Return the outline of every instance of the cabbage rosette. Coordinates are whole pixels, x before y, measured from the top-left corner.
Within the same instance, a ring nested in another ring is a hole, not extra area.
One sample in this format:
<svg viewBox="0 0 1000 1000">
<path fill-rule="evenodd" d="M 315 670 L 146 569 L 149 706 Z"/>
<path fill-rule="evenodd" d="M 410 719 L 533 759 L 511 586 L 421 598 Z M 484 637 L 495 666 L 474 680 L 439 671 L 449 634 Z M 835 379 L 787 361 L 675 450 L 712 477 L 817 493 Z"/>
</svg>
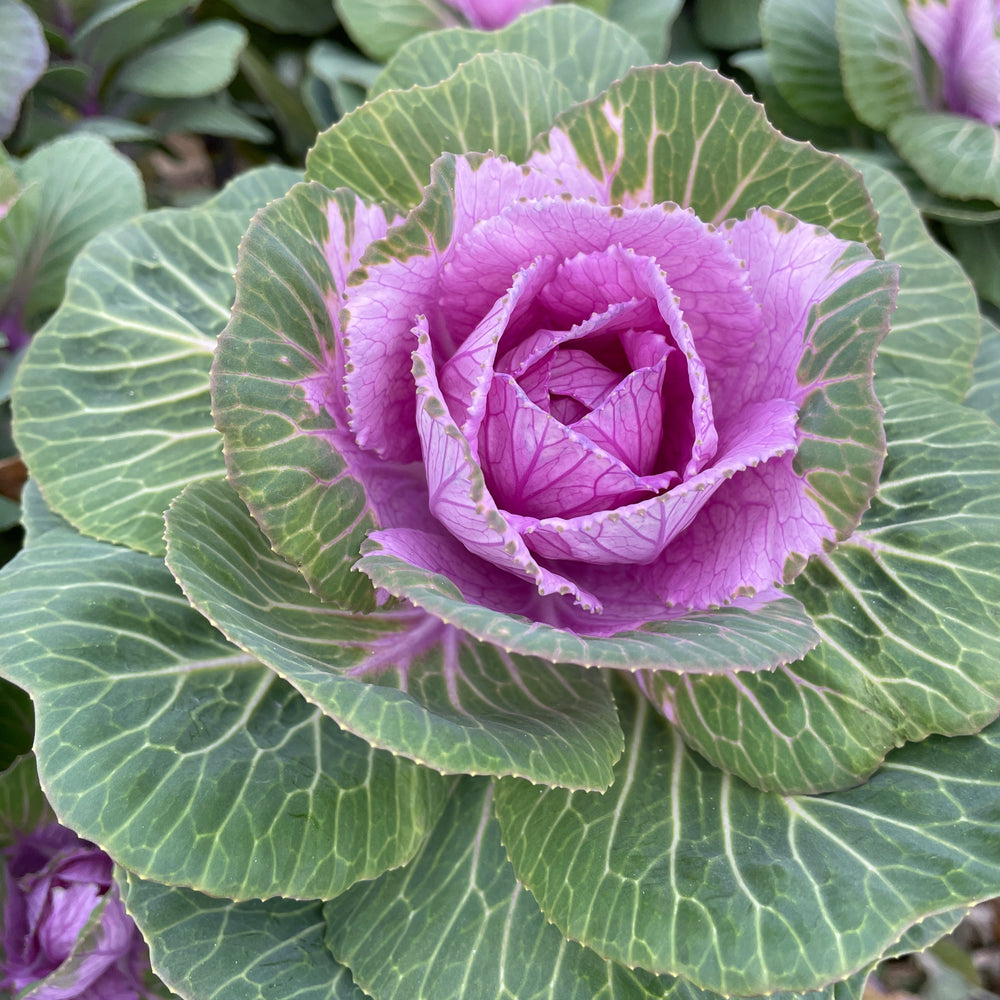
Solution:
<svg viewBox="0 0 1000 1000">
<path fill-rule="evenodd" d="M 40 774 L 63 820 L 116 859 L 124 902 L 149 940 L 155 970 L 183 997 L 223 996 L 237 967 L 240 994 L 398 1000 L 488 997 L 654 1000 L 791 992 L 825 1000 L 858 995 L 873 961 L 931 943 L 1000 883 L 996 656 L 998 433 L 988 416 L 962 404 L 950 366 L 906 353 L 915 316 L 956 332 L 974 295 L 936 248 L 898 181 L 782 137 L 737 86 L 698 66 L 626 69 L 641 58 L 623 35 L 573 5 L 553 5 L 489 37 L 466 31 L 414 40 L 385 71 L 392 85 L 319 138 L 301 185 L 267 172 L 244 177 L 203 208 L 152 215 L 90 246 L 70 277 L 67 301 L 26 357 L 14 398 L 20 445 L 39 487 L 27 491 L 28 546 L 3 574 L 4 674 L 33 693 Z M 95 357 L 98 368 L 52 384 L 57 357 Z M 443 66 L 441 82 L 407 88 L 402 66 Z M 937 319 L 925 290 L 946 279 L 956 308 Z"/>
</svg>

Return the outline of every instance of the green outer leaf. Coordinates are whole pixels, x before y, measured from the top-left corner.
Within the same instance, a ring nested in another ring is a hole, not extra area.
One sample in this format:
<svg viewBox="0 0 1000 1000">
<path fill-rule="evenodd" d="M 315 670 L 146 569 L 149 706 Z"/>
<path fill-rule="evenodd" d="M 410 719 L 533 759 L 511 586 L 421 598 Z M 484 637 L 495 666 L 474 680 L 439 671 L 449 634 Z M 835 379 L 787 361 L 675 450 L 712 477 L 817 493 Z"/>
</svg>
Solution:
<svg viewBox="0 0 1000 1000">
<path fill-rule="evenodd" d="M 671 28 L 681 11 L 683 0 L 610 0 L 605 14 L 608 18 L 622 27 L 642 44 L 648 57 L 640 62 L 664 62 L 671 46 Z"/>
<path fill-rule="evenodd" d="M 368 0 L 334 0 L 334 6 L 344 27 L 354 42 L 367 56 L 378 62 L 385 62 L 405 42 L 421 33 L 459 25 L 463 22 L 453 9 L 438 0 L 381 0 L 376 4 Z"/>
<path fill-rule="evenodd" d="M 191 480 L 218 475 L 222 471 L 221 440 L 211 425 L 208 377 L 215 337 L 227 322 L 233 295 L 237 244 L 251 214 L 260 203 L 284 191 L 297 175 L 281 167 L 243 174 L 218 197 L 195 209 L 157 211 L 101 234 L 76 261 L 68 279 L 66 302 L 32 343 L 15 383 L 14 408 L 17 445 L 51 506 L 85 533 L 152 553 L 162 552 L 162 513 L 172 498 Z"/>
<path fill-rule="evenodd" d="M 147 48 L 120 68 L 114 79 L 115 86 L 141 95 L 167 98 L 202 97 L 223 89 L 235 78 L 239 57 L 250 37 L 242 25 L 223 20 L 215 20 L 202 23 L 157 45 Z"/>
<path fill-rule="evenodd" d="M 241 246 L 237 277 L 237 297 L 230 322 L 220 337 L 211 374 L 214 420 L 223 437 L 230 481 L 279 555 L 297 567 L 320 598 L 363 612 L 375 608 L 373 588 L 362 574 L 349 572 L 359 557 L 360 544 L 376 524 L 367 507 L 365 492 L 329 439 L 336 426 L 325 407 L 318 414 L 307 400 L 303 388 L 322 371 L 335 338 L 332 322 L 341 308 L 332 272 L 330 230 L 327 213 L 335 213 L 343 223 L 348 247 L 352 244 L 357 198 L 345 190 L 334 193 L 316 184 L 296 186 L 286 197 L 272 203 L 253 220 Z"/>
<path fill-rule="evenodd" d="M 836 0 L 836 33 L 841 52 L 841 68 L 844 91 L 859 119 L 879 131 L 885 131 L 899 116 L 931 106 L 923 76 L 919 45 L 905 12 L 902 0 Z"/>
<path fill-rule="evenodd" d="M 443 621 L 502 648 L 555 661 L 630 671 L 671 667 L 684 671 L 715 673 L 730 671 L 737 662 L 742 670 L 770 670 L 776 663 L 796 660 L 815 644 L 816 636 L 811 621 L 796 600 L 780 599 L 748 611 L 732 606 L 701 612 L 692 612 L 678 619 L 649 622 L 640 628 L 605 638 L 581 635 L 467 602 L 448 578 L 411 565 L 384 553 L 379 543 L 370 539 L 363 548 L 365 554 L 358 564 L 374 583 L 424 609 Z"/>
<path fill-rule="evenodd" d="M 760 0 L 697 0 L 695 7 L 695 24 L 698 35 L 709 48 L 731 50 L 750 48 L 761 45 L 761 31 L 759 19 Z"/>
<path fill-rule="evenodd" d="M 612 177 L 611 200 L 670 201 L 692 208 L 702 220 L 717 224 L 763 205 L 783 210 L 806 222 L 823 226 L 843 239 L 866 243 L 878 253 L 877 218 L 860 176 L 841 159 L 786 138 L 771 127 L 761 106 L 752 101 L 733 83 L 695 63 L 677 67 L 653 67 L 634 70 L 598 99 L 571 108 L 557 118 L 555 127 L 567 133 L 587 169 L 597 178 Z M 548 150 L 548 136 L 541 136 L 535 147 Z"/>
<path fill-rule="evenodd" d="M 652 975 L 602 960 L 597 954 L 565 938 L 547 922 L 530 894 L 517 883 L 501 844 L 499 828 L 492 815 L 492 787 L 481 779 L 465 778 L 456 787 L 441 820 L 418 857 L 405 869 L 389 872 L 372 883 L 358 886 L 325 907 L 328 947 L 350 967 L 366 991 L 382 1000 L 468 1000 L 485 997 L 495 1000 L 719 1000 L 684 980 Z M 845 996 L 860 996 L 864 974 L 842 990 L 831 988 L 795 1000 L 831 1000 Z M 788 995 L 776 994 L 773 1000 L 792 1000 Z"/>
<path fill-rule="evenodd" d="M 0 773 L 0 849 L 8 847 L 16 837 L 32 831 L 41 826 L 56 822 L 56 817 L 39 785 L 34 755 L 27 753 L 18 758 Z"/>
<path fill-rule="evenodd" d="M 857 118 L 846 97 L 841 80 L 839 48 L 835 31 L 836 0 L 813 0 L 807 5 L 794 0 L 764 0 L 760 15 L 763 40 L 775 84 L 783 97 L 803 118 L 829 126 L 850 128 L 858 124 Z"/>
<path fill-rule="evenodd" d="M 179 131 L 241 139 L 262 145 L 274 141 L 274 136 L 271 131 L 236 105 L 226 92 L 212 97 L 196 100 L 172 102 L 170 106 L 152 120 L 156 131 L 161 135 Z"/>
<path fill-rule="evenodd" d="M 956 402 L 962 400 L 969 388 L 972 362 L 979 344 L 980 326 L 975 291 L 956 261 L 933 240 L 902 183 L 866 155 L 851 154 L 848 159 L 862 174 L 879 212 L 882 243 L 886 259 L 900 266 L 900 286 L 890 334 L 880 346 L 875 368 L 877 379 L 899 379 L 942 395 Z"/>
<path fill-rule="evenodd" d="M 945 225 L 945 234 L 954 251 L 973 281 L 979 294 L 982 298 L 1000 306 L 1000 220 L 987 225 Z"/>
<path fill-rule="evenodd" d="M 973 385 L 965 401 L 966 405 L 976 408 L 990 416 L 996 424 L 1000 424 L 1000 327 L 985 316 L 982 317 L 983 333 L 981 347 L 976 359 L 973 371 Z"/>
<path fill-rule="evenodd" d="M 144 210 L 145 198 L 141 177 L 133 162 L 96 136 L 67 136 L 36 150 L 18 166 L 21 195 L 0 223 L 0 312 L 9 311 L 33 328 L 62 299 L 70 265 L 87 242 L 102 229 L 130 218 Z"/>
<path fill-rule="evenodd" d="M 41 24 L 33 11 L 19 0 L 0 0 L 0 139 L 7 138 L 16 124 L 22 99 L 38 79 L 46 67 L 48 51 Z"/>
<path fill-rule="evenodd" d="M 30 692 L 37 708 L 36 749 L 42 783 L 61 821 L 146 878 L 240 899 L 279 895 L 329 899 L 360 878 L 369 878 L 409 860 L 435 821 L 443 803 L 444 781 L 431 771 L 378 751 L 343 731 L 269 671 L 226 643 L 185 601 L 160 560 L 81 537 L 68 529 L 51 529 L 7 566 L 0 581 L 0 672 Z"/>
<path fill-rule="evenodd" d="M 1000 207 L 1000 129 L 970 118 L 945 112 L 934 113 L 919 111 L 896 119 L 889 127 L 889 138 L 899 153 L 914 169 L 932 190 L 947 197 L 963 199 L 985 199 Z"/>
<path fill-rule="evenodd" d="M 238 10 L 242 15 L 275 31 L 312 36 L 323 35 L 337 24 L 337 16 L 330 0 L 226 0 L 230 5 Z"/>
<path fill-rule="evenodd" d="M 448 773 L 518 774 L 536 782 L 594 789 L 606 788 L 622 745 L 614 707 L 604 676 L 569 665 L 511 655 L 453 630 L 412 608 L 398 607 L 363 616 L 324 604 L 311 593 L 303 577 L 277 558 L 228 483 L 195 483 L 176 500 L 167 515 L 168 563 L 191 602 L 232 640 L 265 663 L 345 728 L 373 744 Z"/>
<path fill-rule="evenodd" d="M 107 67 L 143 46 L 158 35 L 169 18 L 197 5 L 198 0 L 112 0 L 107 3 L 101 3 L 74 35 L 72 41 L 73 52 L 89 65 Z"/>
<path fill-rule="evenodd" d="M 534 136 L 549 125 L 559 110 L 573 103 L 570 94 L 551 72 L 533 59 L 513 53 L 487 53 L 474 56 L 447 79 L 433 86 L 386 92 L 361 107 L 321 134 L 306 161 L 306 179 L 319 181 L 330 188 L 349 187 L 362 197 L 404 210 L 420 203 L 423 188 L 430 179 L 430 165 L 443 152 L 494 151 L 520 163 L 525 159 Z"/>
<path fill-rule="evenodd" d="M 373 83 L 370 97 L 391 89 L 404 89 L 413 85 L 430 86 L 453 74 L 461 64 L 476 54 L 495 51 L 517 53 L 533 58 L 552 73 L 567 89 L 574 101 L 584 100 L 601 91 L 633 67 L 646 61 L 645 51 L 634 38 L 623 29 L 584 9 L 573 5 L 543 8 L 519 18 L 500 31 L 480 31 L 460 28 L 416 36 L 399 50 Z"/>
<path fill-rule="evenodd" d="M 951 735 L 972 732 L 994 719 L 1000 709 L 998 609 L 1000 599 L 1000 431 L 977 412 L 901 385 L 886 391 L 889 450 L 880 491 L 855 535 L 828 556 L 815 558 L 790 590 L 807 608 L 825 641 L 801 661 L 770 674 L 712 678 L 653 677 L 649 687 L 657 702 L 664 701 L 686 740 L 709 760 L 762 788 L 785 792 L 816 792 L 852 786 L 873 772 L 889 749 L 933 732 Z"/>
<path fill-rule="evenodd" d="M 708 765 L 690 750 L 644 700 L 617 694 L 629 745 L 611 790 L 602 796 L 540 789 L 510 778 L 499 782 L 494 802 L 503 840 L 518 877 L 562 932 L 618 962 L 686 976 L 703 988 L 737 996 L 816 989 L 858 971 L 895 946 L 914 924 L 994 895 L 1000 887 L 1000 724 L 975 737 L 937 738 L 897 751 L 867 785 L 827 796 L 783 796 L 760 792 Z"/>
<path fill-rule="evenodd" d="M 125 905 L 150 945 L 151 961 L 159 977 L 183 997 L 201 1000 L 365 1000 L 365 995 L 354 984 L 347 969 L 335 962 L 324 946 L 325 924 L 320 901 L 275 900 L 238 902 L 215 898 L 187 889 L 166 886 L 143 880 L 128 870 L 117 869 L 116 876 Z"/>
</svg>

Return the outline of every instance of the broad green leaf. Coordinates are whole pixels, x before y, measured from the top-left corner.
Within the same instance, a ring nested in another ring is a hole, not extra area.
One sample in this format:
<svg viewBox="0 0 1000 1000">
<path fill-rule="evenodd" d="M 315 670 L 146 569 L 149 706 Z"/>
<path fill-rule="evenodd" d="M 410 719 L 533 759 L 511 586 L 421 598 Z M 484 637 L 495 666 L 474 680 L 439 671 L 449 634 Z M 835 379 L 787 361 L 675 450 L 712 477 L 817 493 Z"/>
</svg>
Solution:
<svg viewBox="0 0 1000 1000">
<path fill-rule="evenodd" d="M 444 781 L 433 772 L 374 749 L 342 730 L 268 670 L 229 644 L 188 605 L 160 560 L 85 538 L 67 529 L 51 529 L 6 568 L 0 581 L 0 672 L 30 693 L 37 711 L 36 750 L 42 782 L 61 821 L 146 878 L 235 898 L 293 897 L 330 899 L 355 881 L 407 862 L 432 827 L 443 803 Z"/>
<path fill-rule="evenodd" d="M 325 923 L 320 902 L 282 899 L 240 902 L 211 897 L 190 889 L 171 887 L 144 880 L 121 868 L 116 873 L 124 904 L 150 945 L 151 961 L 160 978 L 183 997 L 201 1000 L 365 1000 L 365 995 L 354 985 L 349 972 L 335 961 L 324 945 Z"/>
<path fill-rule="evenodd" d="M 966 405 L 979 409 L 989 415 L 1000 426 L 1000 327 L 985 316 L 982 318 L 983 334 L 980 349 L 974 363 L 972 388 L 965 400 Z"/>
<path fill-rule="evenodd" d="M 347 186 L 364 198 L 403 209 L 416 205 L 430 177 L 430 165 L 443 152 L 493 151 L 518 162 L 525 160 L 534 136 L 549 125 L 558 111 L 572 103 L 571 95 L 552 73 L 532 58 L 512 53 L 476 54 L 447 79 L 435 85 L 385 93 L 350 114 L 322 134 L 306 160 L 306 177 L 332 188 Z"/>
<path fill-rule="evenodd" d="M 378 62 L 385 62 L 405 42 L 421 33 L 460 25 L 462 20 L 455 10 L 440 0 L 381 0 L 377 4 L 367 0 L 333 0 L 334 6 L 343 26 L 357 46 L 369 57 Z"/>
<path fill-rule="evenodd" d="M 876 363 L 876 379 L 897 379 L 937 392 L 956 402 L 962 400 L 969 388 L 972 361 L 979 344 L 979 316 L 975 292 L 960 265 L 932 239 L 901 181 L 863 154 L 846 157 L 862 173 L 879 213 L 882 246 L 887 260 L 900 265 L 900 286 L 890 333 L 880 346 Z"/>
<path fill-rule="evenodd" d="M 146 207 L 142 180 L 134 164 L 101 139 L 83 135 L 65 137 L 35 151 L 17 167 L 21 195 L 0 222 L 0 312 L 20 319 L 31 328 L 62 300 L 68 271 L 73 260 L 91 238 L 105 228 L 135 216 Z"/>
<path fill-rule="evenodd" d="M 502 838 L 518 878 L 563 933 L 615 961 L 664 974 L 680 974 L 705 989 L 736 996 L 819 989 L 864 969 L 885 952 L 896 953 L 899 940 L 926 942 L 927 925 L 913 934 L 912 926 L 994 895 L 1000 887 L 1000 723 L 974 737 L 931 739 L 895 752 L 867 785 L 824 796 L 788 796 L 761 792 L 703 762 L 644 700 L 616 690 L 628 745 L 611 789 L 602 796 L 535 787 L 509 778 L 499 782 L 494 800 Z"/>
<path fill-rule="evenodd" d="M 650 62 L 663 62 L 671 44 L 671 28 L 683 5 L 683 0 L 610 0 L 604 16 L 618 24 L 641 43 L 647 55 L 639 64 Z"/>
<path fill-rule="evenodd" d="M 311 593 L 303 577 L 278 558 L 227 483 L 201 483 L 188 488 L 168 511 L 168 563 L 192 603 L 231 639 L 292 684 L 312 704 L 321 706 L 341 727 L 380 747 L 447 773 L 518 774 L 540 783 L 597 789 L 607 788 L 612 766 L 622 750 L 620 731 L 604 677 L 600 673 L 510 654 L 451 629 L 416 608 L 397 605 L 363 616 L 324 604 Z"/>
<path fill-rule="evenodd" d="M 882 132 L 902 115 L 928 107 L 930 102 L 923 76 L 919 45 L 900 0 L 836 0 L 836 33 L 841 52 L 840 62 L 844 91 L 859 120 Z"/>
<path fill-rule="evenodd" d="M 761 45 L 761 30 L 759 18 L 761 0 L 695 0 L 695 27 L 700 38 L 711 49 L 733 50 L 750 48 Z"/>
<path fill-rule="evenodd" d="M 259 144 L 267 144 L 275 139 L 271 131 L 236 105 L 225 92 L 214 97 L 197 100 L 172 102 L 170 107 L 153 119 L 154 128 L 160 135 L 175 132 L 193 132 L 197 134 L 236 138 Z"/>
<path fill-rule="evenodd" d="M 26 752 L 4 768 L 0 776 L 0 848 L 7 848 L 16 837 L 32 831 L 42 825 L 55 822 L 56 817 L 39 785 L 34 756 Z"/>
<path fill-rule="evenodd" d="M 73 36 L 72 49 L 85 63 L 95 66 L 107 67 L 143 46 L 159 34 L 168 20 L 184 11 L 197 6 L 199 0 L 112 0 L 97 5 L 96 9 L 80 26 Z"/>
<path fill-rule="evenodd" d="M 71 525 L 48 507 L 42 497 L 36 481 L 29 478 L 22 491 L 22 520 L 25 530 L 25 548 L 35 544 L 47 531 L 57 528 L 71 529 Z"/>
<path fill-rule="evenodd" d="M 718 673 L 732 670 L 735 663 L 747 671 L 769 670 L 775 663 L 795 661 L 816 643 L 816 635 L 811 620 L 796 600 L 777 599 L 750 611 L 731 606 L 709 611 L 694 612 L 672 620 L 652 621 L 636 629 L 606 637 L 591 637 L 504 613 L 466 601 L 447 578 L 410 565 L 384 552 L 377 541 L 366 541 L 359 566 L 375 584 L 431 612 L 436 617 L 480 639 L 528 655 L 591 666 L 632 671 L 646 669 L 661 670 L 667 662 L 681 670 L 702 673 Z"/>
<path fill-rule="evenodd" d="M 391 89 L 433 85 L 454 73 L 461 64 L 477 54 L 496 51 L 517 53 L 533 58 L 552 73 L 568 90 L 574 101 L 584 100 L 597 94 L 633 67 L 647 62 L 645 52 L 635 39 L 623 29 L 571 3 L 571 5 L 544 8 L 519 18 L 500 31 L 456 29 L 417 36 L 398 51 L 376 80 L 372 89 L 372 97 Z"/>
<path fill-rule="evenodd" d="M 312 36 L 323 35 L 336 25 L 337 19 L 331 0 L 226 0 L 229 4 L 250 20 L 262 24 L 275 31 Z"/>
<path fill-rule="evenodd" d="M 774 82 L 782 96 L 804 118 L 827 126 L 854 127 L 859 123 L 842 89 L 839 57 L 840 53 L 835 30 L 836 0 L 818 0 L 805 4 L 792 0 L 764 0 L 760 14 L 763 39 Z"/>
<path fill-rule="evenodd" d="M 501 843 L 499 827 L 492 815 L 493 788 L 482 779 L 465 778 L 457 785 L 441 820 L 418 857 L 407 868 L 385 874 L 374 882 L 358 886 L 325 907 L 330 950 L 348 966 L 367 993 L 382 1000 L 471 1000 L 482 997 L 492 1000 L 720 1000 L 684 980 L 626 969 L 563 937 L 555 927 L 546 922 L 534 899 L 516 880 Z M 842 988 L 807 994 L 797 1000 L 831 1000 L 860 995 L 864 975 Z M 774 1000 L 792 1000 L 788 995 L 774 994 Z"/>
<path fill-rule="evenodd" d="M 327 91 L 333 106 L 319 113 L 319 108 L 311 111 L 321 127 L 325 127 L 363 103 L 369 90 L 374 84 L 381 67 L 364 58 L 354 51 L 338 44 L 320 39 L 310 47 L 307 57 L 307 65 L 317 84 Z M 308 82 L 302 86 L 307 89 Z"/>
<path fill-rule="evenodd" d="M 223 436 L 230 479 L 278 554 L 297 567 L 320 598 L 361 611 L 374 609 L 374 592 L 364 575 L 351 572 L 366 534 L 376 526 L 361 485 L 331 439 L 338 429 L 326 407 L 314 408 L 305 389 L 326 370 L 335 336 L 333 325 L 341 307 L 332 269 L 340 264 L 331 248 L 331 228 L 343 230 L 343 245 L 353 245 L 357 199 L 349 192 L 332 193 L 318 184 L 296 186 L 286 197 L 272 203 L 252 221 L 241 249 L 237 274 L 237 296 L 230 323 L 220 338 L 213 369 L 213 402 L 216 424 Z"/>
<path fill-rule="evenodd" d="M 236 75 L 239 57 L 248 42 L 248 33 L 244 27 L 231 21 L 215 20 L 202 23 L 159 44 L 147 48 L 121 67 L 114 79 L 114 86 L 131 92 L 153 97 L 200 97 L 212 94 L 226 87 Z"/>
<path fill-rule="evenodd" d="M 615 201 L 672 201 L 692 209 L 706 222 L 720 223 L 727 218 L 742 218 L 749 209 L 767 205 L 831 230 L 841 238 L 866 243 L 878 251 L 877 218 L 860 176 L 840 159 L 784 137 L 770 126 L 761 107 L 751 101 L 735 84 L 697 64 L 680 67 L 656 67 L 636 69 L 610 88 L 607 95 L 569 109 L 557 119 L 555 127 L 568 135 L 584 165 L 596 178 L 610 180 L 610 197 Z M 542 135 L 535 147 L 547 151 L 549 139 Z"/>
<path fill-rule="evenodd" d="M 17 757 L 27 753 L 31 750 L 33 731 L 33 708 L 28 694 L 21 688 L 0 679 L 0 718 L 4 719 L 4 724 L 0 729 L 0 771 L 9 767 Z M 0 816 L 14 815 L 0 808 Z"/>
<path fill-rule="evenodd" d="M 221 441 L 211 424 L 208 381 L 215 338 L 229 318 L 238 243 L 252 213 L 263 202 L 284 192 L 297 176 L 281 167 L 243 174 L 220 195 L 196 209 L 158 211 L 101 234 L 77 260 L 67 282 L 67 297 L 62 307 L 32 343 L 15 385 L 14 408 L 19 448 L 51 507 L 87 534 L 152 553 L 163 552 L 162 515 L 169 502 L 190 480 L 218 475 L 222 470 Z"/>
<path fill-rule="evenodd" d="M 778 791 L 823 791 L 851 786 L 868 777 L 892 747 L 936 733 L 949 735 L 974 732 L 994 719 L 1000 709 L 1000 679 L 995 668 L 1000 651 L 995 612 L 1000 600 L 1000 436 L 995 425 L 975 411 L 903 386 L 884 392 L 889 449 L 880 490 L 858 532 L 828 556 L 815 558 L 790 589 L 808 609 L 825 640 L 801 661 L 767 674 L 721 678 L 652 677 L 649 687 L 691 745 L 712 762 L 761 787 Z"/>
<path fill-rule="evenodd" d="M 948 241 L 975 285 L 978 292 L 982 298 L 1000 306 L 1000 220 L 989 224 L 969 225 L 950 224 L 945 226 L 945 233 Z"/>
<path fill-rule="evenodd" d="M 890 125 L 888 132 L 891 141 L 899 153 L 933 191 L 950 198 L 967 199 L 985 199 L 1000 207 L 1000 129 L 964 116 L 943 112 L 935 113 L 920 111 L 901 116 Z"/>
<path fill-rule="evenodd" d="M 7 138 L 17 121 L 22 99 L 46 68 L 48 50 L 41 24 L 32 10 L 19 0 L 0 0 L 0 139 Z"/>
</svg>

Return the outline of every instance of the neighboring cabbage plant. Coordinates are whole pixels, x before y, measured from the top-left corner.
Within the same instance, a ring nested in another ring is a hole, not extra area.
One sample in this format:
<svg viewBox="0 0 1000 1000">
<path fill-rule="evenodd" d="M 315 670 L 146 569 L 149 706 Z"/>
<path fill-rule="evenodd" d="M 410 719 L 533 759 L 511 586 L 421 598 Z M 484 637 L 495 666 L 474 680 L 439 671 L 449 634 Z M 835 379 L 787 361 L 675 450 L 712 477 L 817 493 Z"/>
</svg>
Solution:
<svg viewBox="0 0 1000 1000">
<path fill-rule="evenodd" d="M 784 993 L 853 998 L 876 960 L 928 945 L 1000 886 L 998 601 L 1000 431 L 985 413 L 964 405 L 982 329 L 970 283 L 930 239 L 902 185 L 877 165 L 849 163 L 782 136 L 738 87 L 699 65 L 637 68 L 644 54 L 625 32 L 572 5 L 553 5 L 492 34 L 464 29 L 416 38 L 388 65 L 372 99 L 317 139 L 302 183 L 278 168 L 245 174 L 201 208 L 150 214 L 99 236 L 71 270 L 65 304 L 31 346 L 15 385 L 16 436 L 34 479 L 26 493 L 26 550 L 0 576 L 1 671 L 35 700 L 40 774 L 60 819 L 116 859 L 125 903 L 149 941 L 154 968 L 183 997 L 461 998 L 646 1000 Z"/>
</svg>

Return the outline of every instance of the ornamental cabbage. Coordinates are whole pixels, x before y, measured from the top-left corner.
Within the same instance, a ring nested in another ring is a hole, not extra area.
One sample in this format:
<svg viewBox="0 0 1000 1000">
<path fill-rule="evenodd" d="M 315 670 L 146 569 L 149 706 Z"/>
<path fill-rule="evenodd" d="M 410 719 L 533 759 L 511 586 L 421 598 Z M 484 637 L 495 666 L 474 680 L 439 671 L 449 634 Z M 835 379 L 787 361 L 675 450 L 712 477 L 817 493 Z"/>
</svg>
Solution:
<svg viewBox="0 0 1000 1000">
<path fill-rule="evenodd" d="M 522 14 L 547 6 L 552 0 L 444 0 L 448 5 L 461 13 L 473 27 L 484 29 L 499 29 L 512 21 Z"/>
</svg>

